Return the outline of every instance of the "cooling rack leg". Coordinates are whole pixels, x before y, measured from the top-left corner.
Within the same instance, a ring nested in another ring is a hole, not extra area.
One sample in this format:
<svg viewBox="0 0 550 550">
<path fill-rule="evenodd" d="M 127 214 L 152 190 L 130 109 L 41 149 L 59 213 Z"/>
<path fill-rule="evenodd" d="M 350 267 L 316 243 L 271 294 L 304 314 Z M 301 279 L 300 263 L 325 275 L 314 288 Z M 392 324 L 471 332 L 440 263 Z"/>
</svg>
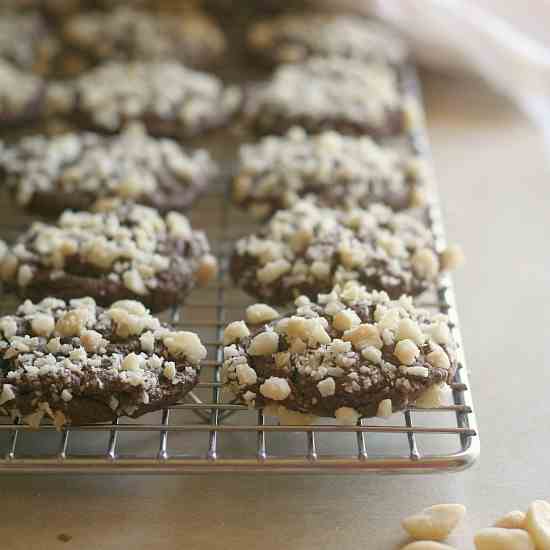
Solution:
<svg viewBox="0 0 550 550">
<path fill-rule="evenodd" d="M 6 455 L 6 460 L 14 460 L 16 453 L 16 448 L 19 435 L 19 429 L 13 429 L 10 433 L 9 443 L 8 447 L 8 451 Z M 14 425 L 18 425 L 20 423 L 19 419 L 14 420 Z"/>
<path fill-rule="evenodd" d="M 160 432 L 160 440 L 158 456 L 159 460 L 166 460 L 168 457 L 167 443 L 168 437 L 168 430 L 164 430 Z M 169 422 L 170 413 L 169 409 L 164 409 L 162 412 L 162 425 L 167 426 Z"/>
<path fill-rule="evenodd" d="M 363 432 L 357 432 L 356 438 L 357 436 L 358 454 L 358 458 L 361 460 L 367 460 L 368 457 L 366 443 L 366 434 Z M 363 425 L 363 419 L 359 419 L 358 425 Z"/>
<path fill-rule="evenodd" d="M 417 447 L 416 440 L 414 432 L 408 432 L 407 435 L 409 447 L 410 455 L 411 460 L 420 460 L 420 454 Z M 406 426 L 410 428 L 412 427 L 411 414 L 408 409 L 404 414 L 405 418 Z"/>
<path fill-rule="evenodd" d="M 118 431 L 114 428 L 110 433 L 107 454 L 108 460 L 114 461 L 116 458 L 116 448 L 118 440 Z M 120 419 L 116 418 L 113 422 L 113 426 L 118 425 Z"/>
<path fill-rule="evenodd" d="M 259 431 L 257 438 L 257 454 L 258 460 L 263 461 L 267 459 L 266 440 L 266 436 L 265 431 Z M 265 425 L 265 420 L 263 410 L 258 410 L 258 425 L 263 426 Z"/>
</svg>

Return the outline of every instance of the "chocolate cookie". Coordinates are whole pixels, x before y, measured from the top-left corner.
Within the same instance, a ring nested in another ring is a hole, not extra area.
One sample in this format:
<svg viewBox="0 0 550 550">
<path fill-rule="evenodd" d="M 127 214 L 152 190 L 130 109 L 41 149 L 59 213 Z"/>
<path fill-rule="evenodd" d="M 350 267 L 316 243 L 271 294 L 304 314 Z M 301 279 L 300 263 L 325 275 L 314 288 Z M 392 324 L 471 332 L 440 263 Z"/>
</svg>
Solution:
<svg viewBox="0 0 550 550">
<path fill-rule="evenodd" d="M 270 405 L 307 415 L 334 417 L 342 424 L 355 424 L 360 417 L 388 416 L 394 411 L 401 410 L 435 386 L 451 382 L 457 366 L 454 342 L 451 338 L 448 319 L 444 315 L 432 314 L 415 307 L 411 299 L 405 295 L 393 302 L 384 292 L 369 292 L 353 280 L 341 287 L 337 286 L 329 294 L 319 295 L 314 303 L 304 296 L 296 299 L 296 309 L 283 318 L 274 310 L 260 303 L 247 308 L 247 323 L 240 321 L 229 324 L 224 333 L 224 347 L 223 379 L 242 403 L 259 408 Z"/>
<path fill-rule="evenodd" d="M 212 75 L 192 70 L 174 61 L 158 61 L 129 63 L 109 62 L 64 85 L 60 84 L 50 88 L 48 106 L 51 114 L 66 114 L 84 126 L 115 134 L 130 121 L 141 121 L 152 135 L 186 138 L 195 136 L 211 129 L 225 126 L 240 107 L 242 92 L 235 86 L 225 87 L 220 79 Z"/>
<path fill-rule="evenodd" d="M 0 125 L 5 126 L 14 126 L 34 121 L 42 115 L 45 86 L 44 82 L 41 78 L 20 70 L 16 68 L 8 62 L 0 60 Z"/>
<path fill-rule="evenodd" d="M 69 46 L 81 52 L 83 66 L 92 66 L 107 60 L 139 61 L 175 59 L 189 66 L 203 67 L 219 60 L 225 49 L 225 39 L 223 33 L 213 20 L 195 10 L 179 14 L 165 13 L 154 13 L 122 6 L 110 12 L 84 12 L 70 19 L 64 27 L 63 35 Z"/>
<path fill-rule="evenodd" d="M 344 134 L 359 135 L 368 134 L 378 138 L 397 134 L 403 129 L 403 100 L 396 72 L 385 64 L 377 63 L 367 63 L 361 60 L 338 57 L 313 57 L 302 63 L 280 65 L 270 80 L 250 90 L 244 109 L 245 123 L 259 134 L 274 133 L 283 134 L 293 126 L 301 126 L 309 132 L 319 132 L 330 128 Z"/>
<path fill-rule="evenodd" d="M 151 316 L 141 303 L 129 300 L 114 303 L 107 309 L 99 308 L 93 299 L 88 297 L 67 303 L 62 300 L 49 297 L 36 304 L 26 300 L 18 309 L 16 315 L 0 317 L 0 413 L 8 414 L 37 428 L 43 417 L 52 419 L 57 426 L 111 421 L 121 416 L 136 417 L 174 404 L 179 401 L 197 384 L 201 363 L 207 353 L 198 336 L 189 332 L 178 332 Z"/>
<path fill-rule="evenodd" d="M 446 253 L 440 255 L 435 251 L 432 233 L 415 218 L 405 213 L 395 213 L 383 205 L 373 204 L 367 209 L 356 209 L 345 211 L 318 207 L 310 200 L 301 200 L 290 209 L 278 211 L 256 234 L 238 240 L 230 262 L 230 270 L 235 283 L 253 296 L 274 304 L 285 304 L 302 294 L 313 298 L 320 293 L 329 292 L 334 285 L 356 280 L 373 290 L 383 290 L 394 298 L 404 294 L 417 295 L 434 286 L 442 270 L 455 266 L 454 257 Z"/>
<path fill-rule="evenodd" d="M 247 209 L 258 217 L 263 218 L 282 208 L 288 208 L 300 198 L 309 194 L 314 195 L 320 204 L 332 207 L 363 207 L 374 202 L 382 202 L 397 210 L 425 204 L 424 189 L 427 177 L 427 170 L 423 160 L 408 153 L 402 153 L 393 148 L 380 146 L 367 137 L 347 137 L 330 130 L 310 137 L 302 128 L 294 127 L 283 137 L 270 136 L 253 145 L 243 145 L 240 150 L 240 158 L 233 186 L 233 198 L 238 205 Z"/>
<path fill-rule="evenodd" d="M 36 222 L 18 238 L 14 246 L 8 247 L 0 241 L 0 275 L 8 288 L 14 290 L 22 297 L 38 300 L 50 295 L 63 299 L 91 296 L 102 306 L 122 299 L 138 299 L 153 311 L 160 311 L 181 302 L 196 284 L 206 284 L 216 273 L 216 260 L 210 255 L 208 241 L 203 232 L 193 230 L 185 216 L 172 211 L 163 217 L 152 208 L 130 204 L 118 204 L 107 201 L 98 213 L 65 211 L 55 225 Z"/>
<path fill-rule="evenodd" d="M 44 136 L 31 136 L 10 147 L 0 148 L 0 170 L 17 203 L 31 211 L 50 216 L 59 214 L 66 209 L 87 210 L 98 198 L 117 197 L 154 207 L 161 212 L 186 209 L 218 174 L 217 167 L 206 150 L 184 151 L 175 141 L 165 138 L 154 138 L 147 135 L 141 125 L 135 124 L 116 136 L 104 136 L 92 133 L 69 133 L 51 138 Z"/>
<path fill-rule="evenodd" d="M 248 35 L 249 48 L 261 59 L 270 64 L 301 62 L 312 56 L 339 56 L 359 59 L 369 62 L 375 61 L 397 65 L 403 63 L 407 57 L 407 49 L 404 43 L 387 27 L 377 22 L 352 14 L 305 13 L 284 15 L 256 23 L 251 29 Z"/>
<path fill-rule="evenodd" d="M 0 19 L 0 59 L 12 64 L 15 68 L 43 75 L 51 72 L 54 61 L 60 50 L 60 44 L 54 33 L 50 30 L 42 17 L 37 13 L 32 12 L 21 14 L 1 14 Z"/>
</svg>

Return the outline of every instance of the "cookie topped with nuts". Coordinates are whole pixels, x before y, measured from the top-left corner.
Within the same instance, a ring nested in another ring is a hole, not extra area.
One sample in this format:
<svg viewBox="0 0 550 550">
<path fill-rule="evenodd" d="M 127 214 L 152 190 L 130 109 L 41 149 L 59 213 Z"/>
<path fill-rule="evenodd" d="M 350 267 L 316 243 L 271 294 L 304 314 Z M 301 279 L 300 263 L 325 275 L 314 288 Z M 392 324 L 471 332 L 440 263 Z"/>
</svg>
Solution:
<svg viewBox="0 0 550 550">
<path fill-rule="evenodd" d="M 259 408 L 270 405 L 306 415 L 335 417 L 342 424 L 354 424 L 362 417 L 379 416 L 384 417 L 404 408 L 432 388 L 451 382 L 457 367 L 455 348 L 446 316 L 427 312 L 416 307 L 410 297 L 404 296 L 392 301 L 385 292 L 368 291 L 354 280 L 312 300 L 305 296 L 299 297 L 292 312 L 284 316 L 264 304 L 257 304 L 247 309 L 247 319 L 229 324 L 224 333 L 223 379 L 242 403 Z"/>
<path fill-rule="evenodd" d="M 256 23 L 251 29 L 248 35 L 248 46 L 264 60 L 272 64 L 300 62 L 311 56 L 339 56 L 371 61 L 385 62 L 396 65 L 404 62 L 407 56 L 407 49 L 403 41 L 388 28 L 380 23 L 357 15 L 345 14 L 303 13 L 299 14 L 287 14 Z"/>
<path fill-rule="evenodd" d="M 239 162 L 233 186 L 234 201 L 260 218 L 267 217 L 277 210 L 290 207 L 301 198 L 309 194 L 314 195 L 320 204 L 333 207 L 360 206 L 364 207 L 373 202 L 382 202 L 397 210 L 425 204 L 425 184 L 428 178 L 425 161 L 419 157 L 377 144 L 368 137 L 345 136 L 333 131 L 327 131 L 309 137 L 303 129 L 294 126 L 284 137 L 268 136 L 255 144 L 243 145 L 240 150 Z"/>
<path fill-rule="evenodd" d="M 127 63 L 113 61 L 106 63 L 66 84 L 59 84 L 51 88 L 48 97 L 48 109 L 53 114 L 73 116 L 75 122 L 106 132 L 117 132 L 131 121 L 141 121 L 152 135 L 188 138 L 227 124 L 240 106 L 241 93 L 238 87 L 225 85 L 216 76 L 190 69 L 174 61 L 158 61 Z"/>
<path fill-rule="evenodd" d="M 193 230 L 187 218 L 179 213 L 171 212 L 163 216 L 153 209 L 145 206 L 108 201 L 98 205 L 98 212 L 83 212 L 65 211 L 54 225 L 36 222 L 9 247 L 0 240 L 0 275 L 6 286 L 23 297 L 38 300 L 50 295 L 65 299 L 91 296 L 102 306 L 122 299 L 138 299 L 153 311 L 159 311 L 180 303 L 197 283 L 206 284 L 216 273 L 216 259 L 210 254 L 208 240 L 202 231 Z"/>
<path fill-rule="evenodd" d="M 154 13 L 125 6 L 121 6 L 109 12 L 84 12 L 71 18 L 66 24 L 63 30 L 64 37 L 68 44 L 79 51 L 84 59 L 84 64 L 90 66 L 106 60 L 118 59 L 127 61 L 140 60 L 176 59 L 189 66 L 204 67 L 218 60 L 225 50 L 225 39 L 223 33 L 214 20 L 195 10 L 187 10 L 182 14 Z"/>
<path fill-rule="evenodd" d="M 417 295 L 435 286 L 442 270 L 454 267 L 460 260 L 458 251 L 452 248 L 440 254 L 435 249 L 431 232 L 415 218 L 405 213 L 395 213 L 385 206 L 375 203 L 367 209 L 354 209 L 346 211 L 318 207 L 313 201 L 305 199 L 297 202 L 291 209 L 278 211 L 257 233 L 239 240 L 231 257 L 230 270 L 235 282 L 254 297 L 275 304 L 286 304 L 303 293 L 312 299 L 320 293 L 328 292 L 336 284 L 343 284 L 350 280 L 357 280 L 371 289 L 384 290 L 393 298 L 406 294 Z"/>
<path fill-rule="evenodd" d="M 60 44 L 54 33 L 50 30 L 42 17 L 36 12 L 29 13 L 12 13 L 2 14 L 0 18 L 0 58 L 10 63 L 18 69 L 43 75 L 50 72 L 55 57 L 59 54 Z"/>
<path fill-rule="evenodd" d="M 206 357 L 207 351 L 196 334 L 173 329 L 155 319 L 141 303 L 129 300 L 115 302 L 107 309 L 98 306 L 92 298 L 73 299 L 68 303 L 57 298 L 48 297 L 37 303 L 27 300 L 17 310 L 16 314 L 0 317 L 0 413 L 8 414 L 36 427 L 44 417 L 49 418 L 58 426 L 109 421 L 122 416 L 136 417 L 174 404 L 179 401 L 197 384 L 201 361 Z"/>
<path fill-rule="evenodd" d="M 45 88 L 45 83 L 41 78 L 30 73 L 18 69 L 10 63 L 0 59 L 0 124 L 8 126 L 17 125 L 33 121 L 41 115 L 43 107 L 43 103 Z"/>
<path fill-rule="evenodd" d="M 369 63 L 359 60 L 333 56 L 328 58 L 314 57 L 302 63 L 281 65 L 275 72 L 271 79 L 251 90 L 244 109 L 245 123 L 259 134 L 284 133 L 294 126 L 301 126 L 309 132 L 318 132 L 329 129 L 345 134 L 356 135 L 367 134 L 377 137 L 397 135 L 403 128 L 403 99 L 396 72 L 385 64 Z"/>
<path fill-rule="evenodd" d="M 57 215 L 66 209 L 86 210 L 98 199 L 116 197 L 151 206 L 162 212 L 186 209 L 218 174 L 218 168 L 206 150 L 185 150 L 173 140 L 166 138 L 155 138 L 147 135 L 142 125 L 135 123 L 116 136 L 107 136 L 86 132 L 68 133 L 53 137 L 36 135 L 24 138 L 17 144 L 0 148 L 0 172 L 17 203 L 31 211 L 46 215 Z"/>
</svg>

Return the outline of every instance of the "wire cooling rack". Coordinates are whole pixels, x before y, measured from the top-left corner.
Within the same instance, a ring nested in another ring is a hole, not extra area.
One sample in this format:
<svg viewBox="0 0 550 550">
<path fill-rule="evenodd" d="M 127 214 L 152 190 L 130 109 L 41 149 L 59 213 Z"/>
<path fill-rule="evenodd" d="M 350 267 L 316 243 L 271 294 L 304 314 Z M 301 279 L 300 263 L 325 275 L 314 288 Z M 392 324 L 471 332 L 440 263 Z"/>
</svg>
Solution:
<svg viewBox="0 0 550 550">
<path fill-rule="evenodd" d="M 459 363 L 448 404 L 432 409 L 410 408 L 387 419 L 364 419 L 355 426 L 337 426 L 330 418 L 312 426 L 281 426 L 275 419 L 232 402 L 220 383 L 220 368 L 223 352 L 221 341 L 224 326 L 231 321 L 243 318 L 244 310 L 252 301 L 233 285 L 227 273 L 228 258 L 234 239 L 255 229 L 246 215 L 229 206 L 226 185 L 220 185 L 205 197 L 190 216 L 195 227 L 205 229 L 220 260 L 221 269 L 217 282 L 205 289 L 196 291 L 184 305 L 177 306 L 165 317 L 179 327 L 199 333 L 208 350 L 199 385 L 184 401 L 168 409 L 149 414 L 137 420 L 122 419 L 110 424 L 75 426 L 59 431 L 47 423 L 37 430 L 0 418 L 0 473 L 191 473 L 195 472 L 300 473 L 361 473 L 365 472 L 406 473 L 458 471 L 474 463 L 479 454 L 479 441 L 458 323 L 452 281 L 445 276 L 436 291 L 422 298 L 420 305 L 449 314 L 454 337 L 459 345 Z M 9 212 L 2 199 L 0 235 L 10 238 L 28 221 Z M 439 205 L 433 189 L 428 214 L 428 222 L 441 249 L 445 246 Z M 422 154 L 429 155 L 423 121 L 417 120 L 407 144 Z M 416 76 L 410 74 L 407 88 L 415 99 L 419 98 Z M 16 303 L 3 298 L 3 309 L 13 309 Z"/>
</svg>

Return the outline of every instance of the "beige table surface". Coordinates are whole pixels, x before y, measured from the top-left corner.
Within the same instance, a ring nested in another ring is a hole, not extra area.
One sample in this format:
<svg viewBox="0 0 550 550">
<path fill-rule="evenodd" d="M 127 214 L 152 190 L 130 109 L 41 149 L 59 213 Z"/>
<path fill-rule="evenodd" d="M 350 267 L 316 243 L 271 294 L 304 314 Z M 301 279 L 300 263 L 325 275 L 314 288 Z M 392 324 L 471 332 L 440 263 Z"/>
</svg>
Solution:
<svg viewBox="0 0 550 550">
<path fill-rule="evenodd" d="M 97 550 L 158 549 L 222 550 L 247 549 L 394 549 L 403 541 L 398 522 L 404 515 L 440 501 L 460 501 L 468 506 L 469 518 L 453 539 L 458 549 L 472 548 L 471 535 L 477 528 L 488 525 L 498 514 L 526 506 L 534 498 L 550 498 L 550 249 L 550 179 L 538 135 L 528 122 L 508 104 L 473 85 L 429 76 L 425 82 L 430 129 L 450 239 L 462 242 L 470 262 L 456 277 L 459 306 L 481 432 L 482 451 L 480 464 L 465 473 L 424 477 L 337 477 L 187 476 L 165 477 L 46 477 L 18 476 L 1 478 L 0 550 L 92 549 Z M 65 543 L 56 539 L 61 532 L 73 537 Z"/>
</svg>

